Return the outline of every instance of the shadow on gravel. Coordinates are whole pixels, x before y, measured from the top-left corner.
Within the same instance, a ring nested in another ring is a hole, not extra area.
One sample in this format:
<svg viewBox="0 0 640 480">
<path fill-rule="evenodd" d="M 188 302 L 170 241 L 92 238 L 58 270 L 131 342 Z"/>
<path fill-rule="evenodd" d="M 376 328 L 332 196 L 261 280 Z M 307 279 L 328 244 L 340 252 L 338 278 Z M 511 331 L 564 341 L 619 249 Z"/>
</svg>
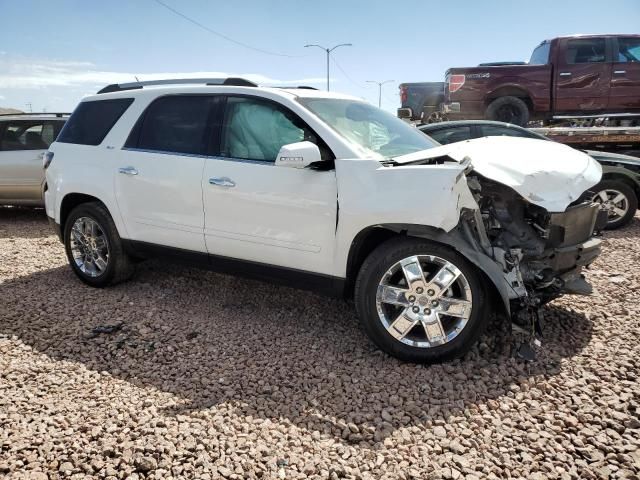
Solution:
<svg viewBox="0 0 640 480">
<path fill-rule="evenodd" d="M 510 356 L 509 338 L 486 335 L 465 359 L 444 365 L 425 366 L 405 364 L 378 352 L 359 329 L 353 308 L 344 301 L 328 299 L 304 292 L 210 273 L 151 263 L 140 264 L 137 275 L 127 284 L 99 291 L 82 285 L 65 266 L 0 283 L 0 334 L 17 336 L 24 342 L 54 359 L 80 362 L 93 371 L 104 371 L 141 387 L 152 387 L 178 396 L 177 406 L 164 408 L 164 414 L 197 414 L 224 403 L 232 405 L 237 414 L 259 418 L 284 420 L 309 431 L 317 430 L 347 443 L 381 441 L 401 426 L 431 427 L 437 421 L 464 414 L 465 409 L 498 408 L 494 400 L 528 387 L 532 375 L 556 375 L 562 359 L 578 354 L 590 340 L 593 324 L 581 314 L 554 306 L 546 308 L 546 344 L 538 362 L 526 365 Z M 118 332 L 89 337 L 94 326 L 124 323 Z"/>
<path fill-rule="evenodd" d="M 53 231 L 49 226 L 45 211 L 41 208 L 13 207 L 4 207 L 0 206 L 0 239 L 7 238 L 37 238 L 52 235 Z M 16 222 L 20 222 L 20 228 L 16 228 Z"/>
</svg>

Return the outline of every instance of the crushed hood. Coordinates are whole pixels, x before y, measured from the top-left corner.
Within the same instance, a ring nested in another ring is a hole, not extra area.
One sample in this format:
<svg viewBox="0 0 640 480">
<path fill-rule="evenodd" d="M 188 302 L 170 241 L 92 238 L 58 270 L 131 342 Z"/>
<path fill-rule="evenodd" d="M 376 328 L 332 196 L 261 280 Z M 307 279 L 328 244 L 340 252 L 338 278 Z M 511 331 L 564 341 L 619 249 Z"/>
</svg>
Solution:
<svg viewBox="0 0 640 480">
<path fill-rule="evenodd" d="M 502 137 L 487 137 L 450 144 L 394 158 L 394 161 L 401 164 L 410 163 L 446 156 L 460 163 L 469 163 L 474 171 L 485 177 L 511 187 L 526 200 L 551 212 L 562 212 L 586 191 L 601 180 L 602 170 L 598 162 L 585 153 L 562 144 L 534 139 L 510 137 Z"/>
</svg>

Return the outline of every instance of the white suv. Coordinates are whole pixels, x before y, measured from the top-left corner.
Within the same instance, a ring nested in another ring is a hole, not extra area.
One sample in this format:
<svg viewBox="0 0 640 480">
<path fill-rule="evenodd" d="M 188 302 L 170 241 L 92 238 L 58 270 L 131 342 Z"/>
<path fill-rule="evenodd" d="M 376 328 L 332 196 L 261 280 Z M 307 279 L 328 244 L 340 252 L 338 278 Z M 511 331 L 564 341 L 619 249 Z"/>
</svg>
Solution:
<svg viewBox="0 0 640 480">
<path fill-rule="evenodd" d="M 464 353 L 478 339 L 490 313 L 503 314 L 532 331 L 541 305 L 565 293 L 591 293 L 580 271 L 599 255 L 601 241 L 592 237 L 597 221 L 605 222 L 596 205 L 578 200 L 602 176 L 599 164 L 585 154 L 557 143 L 515 138 L 485 138 L 443 146 L 392 115 L 352 97 L 305 88 L 261 88 L 243 79 L 144 82 L 109 86 L 81 102 L 44 158 L 48 188 L 45 194 L 47 214 L 55 224 L 74 273 L 87 284 L 100 288 L 129 278 L 136 260 L 152 256 L 184 260 L 194 265 L 354 298 L 363 329 L 381 349 L 405 360 L 427 362 L 446 360 Z"/>
</svg>

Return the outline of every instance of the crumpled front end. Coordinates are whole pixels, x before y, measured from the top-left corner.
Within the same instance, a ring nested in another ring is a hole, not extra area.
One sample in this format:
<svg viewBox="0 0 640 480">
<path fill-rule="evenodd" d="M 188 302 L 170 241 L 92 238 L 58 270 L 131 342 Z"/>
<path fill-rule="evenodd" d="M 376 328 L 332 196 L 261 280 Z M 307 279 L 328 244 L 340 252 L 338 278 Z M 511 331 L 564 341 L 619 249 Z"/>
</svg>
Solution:
<svg viewBox="0 0 640 480">
<path fill-rule="evenodd" d="M 576 294 L 587 295 L 592 293 L 592 287 L 586 280 L 582 271 L 594 261 L 601 251 L 601 240 L 593 236 L 594 232 L 603 228 L 606 223 L 606 214 L 593 202 L 578 200 L 569 205 L 564 212 L 551 212 L 526 200 L 513 189 L 471 171 L 466 180 L 480 209 L 466 217 L 468 240 L 479 245 L 488 256 L 501 266 L 507 289 L 512 319 L 528 331 L 539 325 L 540 306 L 564 294 Z"/>
</svg>

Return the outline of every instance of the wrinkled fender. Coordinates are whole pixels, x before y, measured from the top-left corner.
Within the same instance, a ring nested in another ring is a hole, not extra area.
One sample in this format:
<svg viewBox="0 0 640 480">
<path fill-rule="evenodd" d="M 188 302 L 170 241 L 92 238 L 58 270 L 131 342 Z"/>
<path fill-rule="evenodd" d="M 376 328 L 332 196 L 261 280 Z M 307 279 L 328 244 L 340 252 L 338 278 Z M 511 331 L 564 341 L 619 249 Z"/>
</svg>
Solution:
<svg viewBox="0 0 640 480">
<path fill-rule="evenodd" d="M 502 302 L 502 306 L 507 316 L 510 316 L 510 306 L 508 286 L 503 274 L 501 267 L 484 253 L 475 249 L 467 242 L 458 229 L 448 232 L 432 227 L 420 225 L 392 224 L 380 225 L 380 227 L 396 232 L 406 232 L 406 235 L 413 237 L 422 238 L 448 246 L 452 248 L 462 255 L 471 263 L 477 267 L 488 278 L 495 288 Z"/>
</svg>

